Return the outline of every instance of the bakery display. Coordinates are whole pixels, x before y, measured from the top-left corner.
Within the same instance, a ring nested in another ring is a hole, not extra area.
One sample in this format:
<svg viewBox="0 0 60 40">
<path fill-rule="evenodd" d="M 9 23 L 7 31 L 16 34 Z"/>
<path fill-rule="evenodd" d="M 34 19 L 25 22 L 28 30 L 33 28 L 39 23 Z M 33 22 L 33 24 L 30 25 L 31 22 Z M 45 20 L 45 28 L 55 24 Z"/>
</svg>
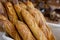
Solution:
<svg viewBox="0 0 60 40">
<path fill-rule="evenodd" d="M 1 25 L 5 31 L 8 35 L 11 35 L 9 37 L 13 38 L 15 40 L 55 40 L 54 36 L 51 30 L 47 24 L 46 25 L 46 20 L 41 11 L 34 7 L 36 6 L 34 4 L 36 3 L 32 3 L 31 0 L 29 1 L 30 0 L 23 1 L 25 2 L 18 0 L 8 0 L 4 1 L 6 0 L 1 0 L 0 3 L 1 1 L 0 5 L 1 4 L 0 8 L 1 6 L 0 10 L 3 10 L 1 11 L 0 11 L 1 15 L 0 13 L 0 20 L 2 24 L 3 22 L 3 25 Z M 39 0 L 36 2 L 37 3 Z M 3 14 L 2 15 L 2 13 L 3 13 Z M 8 16 L 5 16 L 6 15 Z M 5 27 L 3 27 L 3 26 L 4 26 Z"/>
</svg>

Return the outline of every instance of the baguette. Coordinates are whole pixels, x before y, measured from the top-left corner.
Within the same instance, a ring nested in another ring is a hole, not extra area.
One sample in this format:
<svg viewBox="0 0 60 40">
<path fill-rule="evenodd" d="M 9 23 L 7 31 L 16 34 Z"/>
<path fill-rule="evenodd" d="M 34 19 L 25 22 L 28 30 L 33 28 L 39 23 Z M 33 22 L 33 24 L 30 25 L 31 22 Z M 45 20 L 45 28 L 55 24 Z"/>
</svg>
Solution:
<svg viewBox="0 0 60 40">
<path fill-rule="evenodd" d="M 18 17 L 17 16 L 12 4 L 10 2 L 6 2 L 5 5 L 5 7 L 7 11 L 8 17 L 9 15 L 9 19 L 14 25 L 15 23 L 16 22 L 17 22 Z M 12 17 L 13 17 L 13 18 L 12 19 Z"/>
<path fill-rule="evenodd" d="M 6 4 L 6 5 L 10 4 L 9 6 L 6 6 L 9 9 L 7 10 L 9 13 L 8 14 L 9 15 L 9 18 L 11 22 L 13 22 L 13 23 L 16 26 L 16 28 L 18 31 L 20 35 L 23 38 L 23 40 L 35 40 L 35 39 L 29 29 L 23 22 L 21 22 L 17 19 L 17 16 L 15 15 L 15 12 L 13 13 L 13 10 L 11 8 L 12 7 L 11 3 Z M 13 21 L 14 18 L 16 21 Z M 11 6 L 9 7 L 9 6 Z M 13 15 L 14 15 L 14 16 Z"/>
<path fill-rule="evenodd" d="M 42 29 L 45 33 L 48 38 L 48 40 L 55 40 L 54 35 L 52 33 L 51 29 L 49 28 L 49 26 L 46 24 L 46 21 L 43 15 L 42 14 L 39 10 L 36 9 L 37 13 L 39 14 L 43 22 L 43 26 Z M 45 28 L 45 30 L 44 29 Z M 45 31 L 46 30 L 46 31 Z M 46 33 L 47 33 L 47 34 Z"/>
<path fill-rule="evenodd" d="M 40 11 L 35 8 L 33 8 L 30 6 L 32 5 L 34 5 L 30 3 L 31 5 L 30 5 L 28 4 L 27 3 L 28 8 L 27 8 L 30 13 L 35 19 L 37 23 L 44 33 L 48 39 L 49 40 L 55 40 L 53 35 L 51 31 L 47 25 L 46 26 L 46 21 L 44 17 Z"/>
<path fill-rule="evenodd" d="M 20 21 L 19 20 L 16 24 L 16 27 L 19 33 L 23 39 L 24 40 L 36 40 L 33 36 L 29 29 L 27 25 Z"/>
<path fill-rule="evenodd" d="M 17 1 L 19 0 L 11 0 L 13 1 L 10 0 L 10 3 L 11 1 L 14 5 L 15 11 L 16 11 L 18 16 L 21 22 L 22 20 L 23 22 L 23 19 L 21 15 L 21 7 L 26 8 L 27 8 L 24 3 L 20 2 Z"/>
<path fill-rule="evenodd" d="M 35 10 L 31 8 L 27 8 L 30 13 L 35 19 L 38 25 L 43 25 L 43 23 L 40 16 L 39 15 Z"/>
<path fill-rule="evenodd" d="M 14 5 L 15 11 L 16 11 L 18 16 L 21 21 L 23 21 L 23 20 L 20 13 L 21 13 L 21 8 L 19 4 L 18 0 L 12 0 L 12 1 Z"/>
<path fill-rule="evenodd" d="M 20 13 L 21 13 L 21 8 L 19 4 L 15 4 L 14 7 L 17 13 L 20 20 L 23 21 L 23 19 Z"/>
<path fill-rule="evenodd" d="M 21 39 L 18 34 L 18 33 L 15 28 L 13 24 L 5 17 L 2 15 L 0 15 L 0 20 L 3 20 L 0 22 L 3 22 L 3 25 L 6 32 L 15 40 L 21 40 Z"/>
<path fill-rule="evenodd" d="M 26 9 L 28 7 L 23 3 L 21 1 L 20 5 L 18 2 L 18 4 L 14 4 L 14 7 L 17 13 L 20 20 L 23 21 L 23 19 L 21 15 L 21 10 L 22 8 Z"/>
<path fill-rule="evenodd" d="M 32 32 L 33 34 L 37 39 L 38 40 L 47 40 L 47 39 L 42 31 L 38 26 L 35 20 L 31 14 L 30 16 L 30 14 L 27 10 L 23 9 L 22 9 L 21 13 L 23 17 L 23 18 Z"/>
</svg>

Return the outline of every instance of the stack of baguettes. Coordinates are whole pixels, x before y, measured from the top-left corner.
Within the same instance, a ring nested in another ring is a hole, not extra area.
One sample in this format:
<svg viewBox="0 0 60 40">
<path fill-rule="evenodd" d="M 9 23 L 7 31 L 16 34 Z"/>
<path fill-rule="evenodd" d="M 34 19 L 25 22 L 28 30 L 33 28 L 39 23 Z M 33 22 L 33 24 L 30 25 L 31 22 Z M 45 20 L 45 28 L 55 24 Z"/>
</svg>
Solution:
<svg viewBox="0 0 60 40">
<path fill-rule="evenodd" d="M 0 3 L 0 22 L 3 24 L 1 26 L 3 27 L 7 34 L 8 33 L 11 37 L 12 38 L 15 40 L 55 40 L 55 39 L 50 29 L 46 23 L 46 22 L 43 15 L 42 14 L 38 9 L 36 9 L 30 1 L 28 1 L 24 3 L 17 0 L 1 0 Z"/>
</svg>

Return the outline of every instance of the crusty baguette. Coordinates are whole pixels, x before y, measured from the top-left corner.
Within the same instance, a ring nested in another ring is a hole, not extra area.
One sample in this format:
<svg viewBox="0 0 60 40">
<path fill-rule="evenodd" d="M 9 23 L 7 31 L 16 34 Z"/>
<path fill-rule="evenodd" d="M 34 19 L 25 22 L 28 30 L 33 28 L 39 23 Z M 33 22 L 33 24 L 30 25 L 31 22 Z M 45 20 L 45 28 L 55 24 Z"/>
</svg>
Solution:
<svg viewBox="0 0 60 40">
<path fill-rule="evenodd" d="M 21 8 L 19 4 L 15 4 L 14 7 L 18 15 L 20 20 L 23 21 L 23 20 L 20 13 L 21 13 Z"/>
<path fill-rule="evenodd" d="M 38 25 L 43 25 L 43 23 L 40 16 L 39 15 L 35 10 L 31 8 L 27 8 L 30 13 L 35 19 Z"/>
<path fill-rule="evenodd" d="M 12 0 L 8 0 L 14 4 L 14 8 L 17 13 L 18 16 L 21 21 L 23 21 L 21 14 L 21 7 L 26 8 L 27 8 L 24 3 L 20 2 L 17 1 L 19 0 L 14 0 L 10 1 Z"/>
<path fill-rule="evenodd" d="M 42 12 L 35 8 L 35 11 L 39 14 L 42 19 L 43 22 L 46 23 L 46 20 L 43 15 Z"/>
<path fill-rule="evenodd" d="M 25 4 L 24 3 L 20 3 L 19 5 L 19 1 L 17 4 L 14 4 L 14 7 L 17 13 L 20 20 L 23 21 L 23 19 L 21 15 L 21 7 L 26 9 L 27 8 Z"/>
<path fill-rule="evenodd" d="M 23 8 L 21 13 L 25 21 L 32 32 L 37 39 L 38 40 L 47 40 L 47 39 L 42 31 L 38 26 L 35 20 L 31 14 L 30 16 L 30 13 L 26 10 L 24 9 Z"/>
<path fill-rule="evenodd" d="M 13 8 L 11 9 L 12 6 L 11 3 L 5 4 L 8 5 L 9 4 L 9 6 L 6 6 L 9 9 L 7 10 L 9 12 L 8 15 L 11 22 L 13 22 L 13 24 L 16 26 L 16 28 L 23 39 L 23 40 L 35 40 L 35 39 L 29 29 L 23 22 L 21 22 L 16 18 L 17 16 L 15 15 L 15 12 L 13 13 L 13 10 L 12 10 Z M 13 21 L 14 18 L 16 21 Z M 9 6 L 11 6 L 9 7 Z M 13 16 L 14 15 L 14 16 Z"/>
<path fill-rule="evenodd" d="M 5 28 L 7 33 L 13 38 L 15 39 L 13 40 L 21 40 L 14 26 L 10 23 L 6 21 L 4 23 L 4 28 Z"/>
<path fill-rule="evenodd" d="M 22 36 L 23 40 L 36 40 L 32 35 L 32 34 L 29 29 L 27 25 L 20 21 L 19 20 L 16 24 L 16 27 L 20 35 Z"/>
<path fill-rule="evenodd" d="M 34 6 L 32 2 L 28 1 L 27 2 L 26 4 L 29 10 L 29 8 L 34 9 L 35 9 L 35 11 L 38 9 L 34 8 Z M 40 12 L 40 15 L 44 21 L 46 21 L 44 17 L 40 11 L 37 12 Z"/>
<path fill-rule="evenodd" d="M 18 34 L 18 33 L 15 28 L 13 24 L 5 17 L 2 15 L 0 15 L 0 20 L 3 20 L 0 22 L 3 22 L 3 25 L 1 25 L 5 27 L 3 27 L 8 34 L 15 40 L 21 40 L 21 39 Z"/>
<path fill-rule="evenodd" d="M 27 9 L 30 13 L 35 19 L 38 25 L 39 25 L 40 22 L 42 26 L 43 23 L 42 20 L 40 16 L 36 11 L 35 9 L 37 8 L 34 8 L 33 4 L 31 3 L 33 2 L 27 1 L 26 6 L 27 4 Z"/>
<path fill-rule="evenodd" d="M 6 2 L 5 5 L 5 7 L 7 11 L 8 17 L 9 15 L 9 20 L 13 23 L 17 21 L 17 19 L 18 19 L 15 11 L 12 4 L 10 2 Z M 12 19 L 12 17 L 13 17 L 13 18 Z"/>
<path fill-rule="evenodd" d="M 3 16 L 7 17 L 7 14 L 5 8 L 4 8 L 2 3 L 0 1 L 0 14 L 5 15 Z"/>
<path fill-rule="evenodd" d="M 55 40 L 54 35 L 53 35 L 51 30 L 47 24 L 46 25 L 46 21 L 44 17 L 40 11 L 36 9 L 37 12 L 40 16 L 43 22 L 42 29 L 43 30 L 48 38 L 48 40 Z M 44 30 L 44 28 L 45 28 L 45 29 Z M 46 30 L 46 31 L 45 32 L 45 30 Z M 46 33 L 47 33 L 48 34 L 46 34 Z"/>
<path fill-rule="evenodd" d="M 23 21 L 23 20 L 20 13 L 21 13 L 21 8 L 19 4 L 18 0 L 13 0 L 11 1 L 14 5 L 15 11 L 16 11 L 18 16 L 21 21 Z"/>
<path fill-rule="evenodd" d="M 48 40 L 55 40 L 54 37 L 50 29 L 48 28 L 48 26 L 46 25 L 46 21 L 44 17 L 42 14 L 38 9 L 34 8 L 31 7 L 31 5 L 34 5 L 29 2 L 30 4 L 27 4 L 28 8 L 27 8 L 31 15 L 33 15 L 33 16 L 35 19 L 38 25 L 40 26 L 41 29 L 41 28 L 45 35 L 46 35 L 46 37 L 48 38 Z M 31 4 L 31 5 L 30 5 Z"/>
</svg>

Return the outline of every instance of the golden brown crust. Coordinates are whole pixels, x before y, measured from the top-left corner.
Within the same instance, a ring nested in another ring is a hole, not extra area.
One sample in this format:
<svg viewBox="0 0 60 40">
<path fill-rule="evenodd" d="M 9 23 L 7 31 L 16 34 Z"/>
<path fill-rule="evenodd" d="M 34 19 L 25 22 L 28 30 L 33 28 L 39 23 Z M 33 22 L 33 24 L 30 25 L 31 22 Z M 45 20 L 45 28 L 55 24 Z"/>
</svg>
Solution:
<svg viewBox="0 0 60 40">
<path fill-rule="evenodd" d="M 33 15 L 33 16 L 35 19 L 37 23 L 40 27 L 48 39 L 49 40 L 50 40 L 54 39 L 54 38 L 50 29 L 46 28 L 49 26 L 46 26 L 46 21 L 44 17 L 41 12 L 37 9 L 36 8 L 32 8 L 30 4 L 31 4 L 31 3 L 27 5 L 29 7 L 27 8 L 31 15 Z M 33 4 L 32 3 L 32 5 L 33 5 Z M 52 38 L 53 39 L 51 39 L 51 38 Z"/>
<path fill-rule="evenodd" d="M 37 39 L 38 40 L 47 40 L 47 39 L 42 31 L 38 26 L 35 20 L 31 14 L 30 16 L 30 13 L 24 9 L 22 9 L 22 13 L 21 13 L 25 21 L 32 32 Z"/>
<path fill-rule="evenodd" d="M 48 38 L 48 40 L 55 40 L 55 39 L 52 33 L 50 28 L 49 27 L 46 23 L 46 21 L 44 17 L 40 11 L 36 9 L 37 12 L 40 16 L 42 20 L 43 24 L 41 28 L 45 34 Z M 41 23 L 40 22 L 40 24 L 41 24 Z"/>
<path fill-rule="evenodd" d="M 23 20 L 20 13 L 21 11 L 21 10 L 18 0 L 8 0 L 14 4 L 13 6 L 20 20 L 23 21 Z M 11 4 L 11 3 L 10 2 L 10 4 Z"/>
<path fill-rule="evenodd" d="M 9 2 L 8 1 L 5 5 L 5 7 L 7 11 L 8 17 L 9 15 L 9 20 L 13 23 L 15 23 L 17 20 L 18 19 L 15 11 L 12 4 Z M 13 18 L 12 19 L 12 17 L 13 17 Z"/>
<path fill-rule="evenodd" d="M 18 21 L 17 17 L 14 11 L 13 10 L 11 3 L 6 4 L 7 10 L 8 11 L 8 15 L 11 22 L 13 22 L 14 25 L 16 26 L 16 28 L 23 39 L 23 40 L 35 40 L 35 39 L 31 33 L 28 27 L 23 22 L 22 23 L 20 21 Z M 21 7 L 18 4 L 17 7 Z M 19 8 L 18 10 L 20 10 Z M 10 6 L 10 7 L 9 7 Z M 16 7 L 16 6 L 15 6 Z M 16 8 L 17 9 L 17 8 Z M 16 20 L 16 21 L 15 21 Z"/>
<path fill-rule="evenodd" d="M 26 9 L 27 8 L 25 4 L 23 3 L 18 4 L 20 3 L 16 4 L 14 4 L 14 7 L 17 13 L 20 20 L 23 21 L 23 19 L 21 15 L 21 9 L 24 8 Z"/>
<path fill-rule="evenodd" d="M 35 19 L 38 25 L 41 25 L 39 24 L 40 22 L 42 26 L 43 23 L 40 16 L 39 15 L 35 10 L 36 9 L 28 8 L 27 8 L 30 13 Z"/>
<path fill-rule="evenodd" d="M 14 4 L 14 7 L 18 15 L 20 20 L 23 21 L 22 17 L 21 16 L 21 8 L 19 4 Z"/>
<path fill-rule="evenodd" d="M 19 33 L 23 39 L 24 40 L 36 40 L 33 36 L 29 29 L 27 25 L 20 21 L 19 20 L 16 24 L 16 27 Z"/>
<path fill-rule="evenodd" d="M 7 18 L 2 15 L 0 15 L 0 20 L 2 20 L 1 22 L 3 22 L 3 23 L 2 27 L 3 25 L 5 30 L 13 39 L 14 37 L 14 40 L 21 40 L 14 26 Z M 3 19 L 1 19 L 1 18 L 2 18 Z"/>
<path fill-rule="evenodd" d="M 6 31 L 10 36 L 16 40 L 21 40 L 14 26 L 12 26 L 14 25 L 9 22 L 4 21 L 4 27 Z"/>
<path fill-rule="evenodd" d="M 36 40 L 36 39 L 33 37 L 33 35 L 37 38 L 37 40 L 47 40 L 48 37 L 48 40 L 55 40 L 54 36 L 53 35 L 49 27 L 48 27 L 48 25 L 46 24 L 46 21 L 43 15 L 42 14 L 38 9 L 34 8 L 34 5 L 30 1 L 28 1 L 24 4 L 24 3 L 20 3 L 19 5 L 18 0 L 10 0 L 10 2 L 7 2 L 7 1 L 3 0 L 0 2 L 0 14 L 2 14 L 2 15 L 0 15 L 0 20 L 2 20 L 3 23 L 4 23 L 4 27 L 6 29 L 6 32 L 11 35 L 10 36 L 12 36 L 12 38 L 14 38 L 15 40 L 20 40 L 20 38 L 14 26 L 15 25 L 20 35 L 21 35 L 22 38 L 23 38 L 23 40 Z M 8 21 L 8 19 L 4 17 L 4 16 L 7 16 L 6 13 L 5 9 L 4 8 L 1 2 L 4 2 L 5 4 L 4 4 L 7 11 L 7 13 L 9 17 L 9 19 L 11 22 Z M 18 15 L 20 20 L 22 20 L 20 21 L 18 20 L 16 13 L 17 12 Z M 27 25 L 22 22 L 20 22 L 23 21 L 24 18 L 24 21 L 27 23 Z M 13 2 L 14 5 L 13 6 L 11 2 Z M 26 9 L 28 9 L 28 11 Z M 4 15 L 4 16 L 1 16 Z M 25 5 L 25 4 L 27 4 Z M 26 5 L 28 5 L 26 6 Z M 15 7 L 13 8 L 13 7 Z M 15 10 L 14 9 L 15 8 Z M 15 11 L 17 11 L 15 12 Z M 28 12 L 28 11 L 30 11 Z M 11 22 L 13 22 L 11 23 Z M 12 23 L 14 23 L 12 24 Z M 27 25 L 29 25 L 27 26 Z M 38 25 L 40 25 L 38 26 Z M 28 27 L 30 27 L 28 28 Z M 41 27 L 39 28 L 39 27 Z M 29 29 L 29 28 L 31 28 Z M 14 30 L 12 31 L 12 30 Z M 30 31 L 30 30 L 32 30 Z M 32 33 L 31 32 L 32 31 Z M 14 33 L 16 33 L 14 34 Z M 33 35 L 32 34 L 33 33 Z M 45 37 L 45 36 L 47 36 Z M 14 24 L 14 25 L 13 24 Z M 44 32 L 44 33 L 43 32 Z M 17 39 L 18 38 L 18 39 Z"/>
</svg>

